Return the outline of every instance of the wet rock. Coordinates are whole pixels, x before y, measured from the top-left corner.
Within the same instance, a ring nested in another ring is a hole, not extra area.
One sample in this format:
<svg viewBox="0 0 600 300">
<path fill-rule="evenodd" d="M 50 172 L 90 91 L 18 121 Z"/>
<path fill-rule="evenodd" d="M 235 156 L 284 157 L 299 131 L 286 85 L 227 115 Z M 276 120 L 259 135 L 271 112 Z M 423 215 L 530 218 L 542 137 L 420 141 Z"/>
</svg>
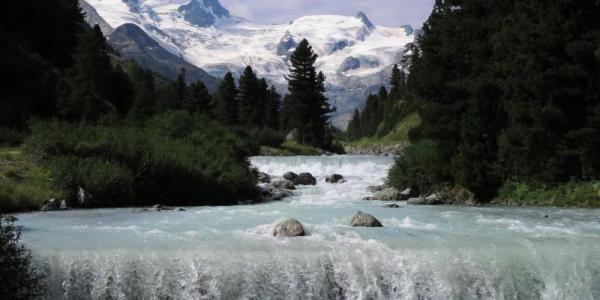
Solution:
<svg viewBox="0 0 600 300">
<path fill-rule="evenodd" d="M 177 211 L 182 212 L 188 211 L 184 208 L 178 208 Z"/>
<path fill-rule="evenodd" d="M 90 205 L 93 199 L 93 195 L 88 192 L 80 186 L 78 187 L 77 198 L 77 202 L 80 207 L 85 207 Z"/>
<path fill-rule="evenodd" d="M 293 192 L 291 190 L 273 187 L 271 186 L 267 186 L 261 190 L 262 194 L 262 202 L 280 201 L 284 199 L 285 198 L 293 196 Z"/>
<path fill-rule="evenodd" d="M 304 236 L 305 232 L 302 224 L 298 220 L 290 218 L 286 220 L 282 221 L 276 225 L 273 231 L 273 236 L 280 237 L 293 237 Z"/>
<path fill-rule="evenodd" d="M 400 200 L 405 201 L 411 198 L 420 196 L 419 195 L 417 191 L 416 193 L 416 190 L 409 188 L 408 188 L 400 192 Z"/>
<path fill-rule="evenodd" d="M 5 223 L 6 222 L 12 223 L 18 221 L 18 218 L 14 216 L 8 215 L 10 216 L 6 216 L 2 217 L 2 219 Z"/>
<path fill-rule="evenodd" d="M 291 181 L 287 180 L 279 180 L 271 183 L 266 187 L 269 188 L 275 188 L 289 190 L 294 190 L 296 189 L 294 185 Z"/>
<path fill-rule="evenodd" d="M 61 200 L 60 203 L 60 210 L 68 210 L 69 208 L 65 200 Z"/>
<path fill-rule="evenodd" d="M 292 182 L 298 178 L 298 174 L 297 174 L 293 172 L 286 172 L 283 176 L 284 179 Z"/>
<path fill-rule="evenodd" d="M 342 183 L 345 182 L 344 176 L 343 176 L 339 174 L 334 174 L 332 175 L 331 175 L 326 178 L 326 182 L 334 184 L 338 183 Z"/>
<path fill-rule="evenodd" d="M 316 185 L 317 183 L 316 179 L 315 178 L 312 174 L 308 173 L 300 173 L 297 178 L 293 181 L 295 185 Z"/>
<path fill-rule="evenodd" d="M 402 200 L 401 191 L 400 193 L 397 189 L 390 187 L 375 193 L 376 194 L 372 197 L 377 200 L 388 201 L 397 201 Z"/>
<path fill-rule="evenodd" d="M 271 177 L 267 174 L 263 172 L 258 172 L 257 178 L 260 183 L 270 183 L 271 181 Z"/>
<path fill-rule="evenodd" d="M 426 205 L 426 201 L 424 197 L 417 197 L 413 198 L 410 198 L 407 202 L 407 204 L 412 205 Z"/>
<path fill-rule="evenodd" d="M 45 200 L 42 206 L 41 211 L 57 211 L 61 209 L 61 201 L 54 199 Z"/>
<path fill-rule="evenodd" d="M 407 202 L 407 204 L 412 205 L 440 205 L 449 203 L 449 202 L 442 194 L 436 193 L 431 195 L 427 197 L 422 197 L 410 198 Z"/>
<path fill-rule="evenodd" d="M 401 207 L 397 204 L 387 204 L 383 206 L 386 208 L 399 208 Z"/>
<path fill-rule="evenodd" d="M 383 227 L 383 226 L 380 221 L 376 219 L 376 218 L 369 214 L 360 211 L 352 218 L 351 223 L 351 225 L 355 227 Z"/>
<path fill-rule="evenodd" d="M 140 213 L 149 212 L 149 209 L 145 208 L 141 208 L 143 209 L 137 209 L 131 211 L 134 213 Z"/>
<path fill-rule="evenodd" d="M 153 205 L 155 206 L 151 207 L 157 211 L 171 211 L 174 209 L 169 207 L 168 207 L 158 204 L 157 205 Z"/>
<path fill-rule="evenodd" d="M 369 192 L 374 193 L 381 191 L 387 188 L 387 186 L 385 185 L 379 185 L 377 186 L 369 186 L 367 189 Z"/>
</svg>

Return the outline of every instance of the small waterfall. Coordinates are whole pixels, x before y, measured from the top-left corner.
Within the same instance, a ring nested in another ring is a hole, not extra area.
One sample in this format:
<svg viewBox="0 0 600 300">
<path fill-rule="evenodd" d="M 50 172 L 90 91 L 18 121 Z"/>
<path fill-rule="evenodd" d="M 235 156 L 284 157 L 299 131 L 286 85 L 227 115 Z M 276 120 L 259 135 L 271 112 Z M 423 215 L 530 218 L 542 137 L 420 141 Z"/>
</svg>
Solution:
<svg viewBox="0 0 600 300">
<path fill-rule="evenodd" d="M 383 183 L 387 170 L 393 164 L 393 157 L 359 156 L 317 157 L 253 157 L 250 162 L 262 171 L 278 178 L 288 171 L 312 173 L 318 180 L 317 186 L 298 187 L 294 196 L 284 201 L 258 205 L 189 208 L 185 211 L 135 213 L 129 209 L 79 210 L 60 212 L 22 214 L 18 216 L 25 244 L 33 250 L 34 260 L 47 291 L 43 299 L 354 299 L 600 299 L 600 227 L 599 210 L 566 210 L 550 208 L 526 208 L 430 207 L 401 205 L 398 209 L 384 208 L 380 201 L 361 201 L 368 186 Z M 272 237 L 272 229 L 279 220 L 293 216 L 303 223 L 308 236 L 290 239 Z M 347 220 L 359 210 L 373 214 L 383 223 L 384 228 L 352 228 Z M 340 184 L 327 184 L 323 178 L 334 173 L 345 175 L 347 182 Z"/>
</svg>

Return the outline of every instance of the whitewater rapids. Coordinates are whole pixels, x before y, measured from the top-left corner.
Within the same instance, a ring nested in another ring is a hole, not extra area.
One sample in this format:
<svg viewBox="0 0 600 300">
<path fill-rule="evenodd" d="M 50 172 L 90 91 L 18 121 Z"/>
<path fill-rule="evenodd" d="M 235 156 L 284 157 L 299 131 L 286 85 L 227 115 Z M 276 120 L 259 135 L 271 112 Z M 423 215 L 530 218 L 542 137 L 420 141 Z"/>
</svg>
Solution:
<svg viewBox="0 0 600 300">
<path fill-rule="evenodd" d="M 229 207 L 196 207 L 183 212 L 173 211 L 133 213 L 131 209 L 112 209 L 20 214 L 18 224 L 23 227 L 23 241 L 33 252 L 35 263 L 41 273 L 48 292 L 46 299 L 600 299 L 600 211 L 545 208 L 499 208 L 407 206 L 400 202 L 401 208 L 383 208 L 383 202 L 360 200 L 369 194 L 367 186 L 381 184 L 394 158 L 369 156 L 333 156 L 329 157 L 258 157 L 250 159 L 253 165 L 276 178 L 288 171 L 313 173 L 319 182 L 316 186 L 298 188 L 294 197 L 275 203 Z M 270 235 L 277 221 L 290 217 L 296 218 L 304 224 L 309 236 L 300 238 L 275 238 Z M 347 221 L 359 210 L 377 216 L 385 228 L 352 228 Z M 333 185 L 325 182 L 325 177 L 334 173 L 345 175 L 347 183 Z"/>
</svg>

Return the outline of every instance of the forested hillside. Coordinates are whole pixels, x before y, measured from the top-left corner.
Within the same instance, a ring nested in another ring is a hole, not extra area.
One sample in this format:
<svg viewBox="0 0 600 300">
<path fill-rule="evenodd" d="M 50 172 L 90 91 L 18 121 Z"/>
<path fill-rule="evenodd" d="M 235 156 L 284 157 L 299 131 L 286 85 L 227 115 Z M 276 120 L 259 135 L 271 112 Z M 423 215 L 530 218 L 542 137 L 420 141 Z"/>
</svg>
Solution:
<svg viewBox="0 0 600 300">
<path fill-rule="evenodd" d="M 422 125 L 410 132 L 411 141 L 418 147 L 435 150 L 419 157 L 407 157 L 416 151 L 410 151 L 399 158 L 396 168 L 403 169 L 408 161 L 420 163 L 420 168 L 410 168 L 415 173 L 404 177 L 393 171 L 390 182 L 400 187 L 454 185 L 462 186 L 473 192 L 481 202 L 498 196 L 499 188 L 521 183 L 542 188 L 549 188 L 570 181 L 591 181 L 600 179 L 600 37 L 600 4 L 596 1 L 549 1 L 535 0 L 489 1 L 461 0 L 457 1 L 437 1 L 432 14 L 424 26 L 424 34 L 415 50 L 407 84 L 419 108 Z"/>
</svg>

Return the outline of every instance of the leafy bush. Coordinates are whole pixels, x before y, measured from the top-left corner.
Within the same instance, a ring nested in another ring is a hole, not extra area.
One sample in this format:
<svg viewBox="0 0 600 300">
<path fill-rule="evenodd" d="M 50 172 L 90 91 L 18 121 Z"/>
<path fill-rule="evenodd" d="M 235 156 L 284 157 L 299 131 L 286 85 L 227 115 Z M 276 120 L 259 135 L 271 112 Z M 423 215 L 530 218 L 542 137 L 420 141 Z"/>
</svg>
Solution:
<svg viewBox="0 0 600 300">
<path fill-rule="evenodd" d="M 417 190 L 423 193 L 428 192 L 435 188 L 434 184 L 443 181 L 443 171 L 441 167 L 441 158 L 438 154 L 436 144 L 431 141 L 425 140 L 409 146 L 397 157 L 393 166 L 388 173 L 387 184 L 401 190 L 409 187 Z"/>
<path fill-rule="evenodd" d="M 54 175 L 56 180 L 64 191 L 68 199 L 75 199 L 79 186 L 86 191 L 93 191 L 93 197 L 92 202 L 85 204 L 88 206 L 113 206 L 121 204 L 131 203 L 133 195 L 133 177 L 130 171 L 119 164 L 97 158 L 79 158 L 72 156 L 59 156 L 50 160 L 48 164 Z M 77 204 L 73 202 L 69 206 L 76 206 Z"/>
<path fill-rule="evenodd" d="M 41 294 L 39 282 L 39 277 L 36 273 L 35 269 L 31 266 L 31 253 L 20 244 L 20 232 L 14 228 L 13 223 L 3 220 L 1 215 L 0 218 L 0 289 L 3 299 L 32 299 Z"/>
<path fill-rule="evenodd" d="M 97 206 L 149 205 L 159 203 L 169 205 L 194 205 L 233 204 L 241 200 L 253 199 L 257 196 L 255 176 L 249 171 L 248 153 L 245 142 L 227 129 L 201 115 L 193 115 L 180 111 L 172 111 L 153 117 L 144 127 L 122 126 L 77 125 L 63 122 L 38 122 L 31 125 L 32 134 L 26 141 L 25 149 L 34 157 L 51 167 L 60 186 L 66 188 L 71 196 L 77 185 L 84 186 L 95 198 Z"/>
</svg>

